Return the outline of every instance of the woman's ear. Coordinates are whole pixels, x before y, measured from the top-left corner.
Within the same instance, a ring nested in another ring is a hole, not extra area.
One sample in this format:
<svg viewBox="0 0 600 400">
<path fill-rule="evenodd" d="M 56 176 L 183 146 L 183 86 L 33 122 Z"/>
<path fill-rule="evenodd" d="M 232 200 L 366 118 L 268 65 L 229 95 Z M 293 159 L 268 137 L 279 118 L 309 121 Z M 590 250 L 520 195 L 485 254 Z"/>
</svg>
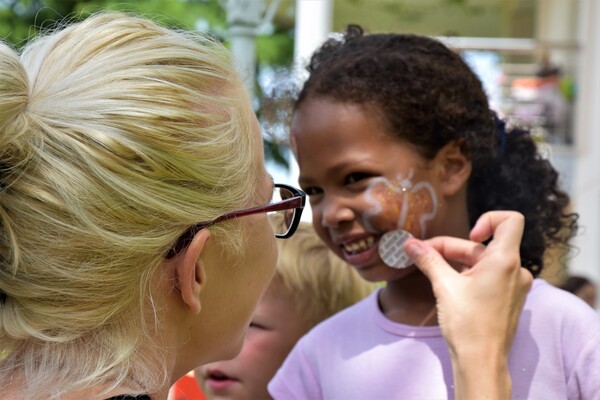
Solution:
<svg viewBox="0 0 600 400">
<path fill-rule="evenodd" d="M 454 196 L 457 193 L 466 185 L 470 177 L 472 169 L 472 163 L 468 158 L 461 150 L 461 141 L 452 141 L 444 146 L 436 155 L 436 159 L 440 168 L 440 178 L 442 194 L 448 197 Z"/>
<path fill-rule="evenodd" d="M 206 279 L 205 269 L 200 257 L 211 235 L 209 229 L 200 229 L 195 235 L 188 247 L 183 251 L 173 260 L 175 264 L 175 285 L 184 305 L 189 308 L 192 313 L 197 314 L 201 311 L 201 306 L 199 294 L 202 289 Z"/>
</svg>

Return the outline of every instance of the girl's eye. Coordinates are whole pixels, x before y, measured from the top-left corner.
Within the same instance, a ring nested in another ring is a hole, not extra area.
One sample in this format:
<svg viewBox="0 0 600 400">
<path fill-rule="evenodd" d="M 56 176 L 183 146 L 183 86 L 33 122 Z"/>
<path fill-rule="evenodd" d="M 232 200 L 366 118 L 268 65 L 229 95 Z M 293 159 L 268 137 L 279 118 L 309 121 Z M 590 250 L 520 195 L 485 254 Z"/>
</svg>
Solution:
<svg viewBox="0 0 600 400">
<path fill-rule="evenodd" d="M 322 190 L 316 187 L 309 187 L 305 188 L 302 188 L 302 190 L 309 196 L 313 196 L 322 193 Z"/>
<path fill-rule="evenodd" d="M 370 178 L 372 175 L 366 173 L 356 172 L 357 173 L 352 173 L 346 176 L 345 183 L 348 184 L 352 184 Z"/>
</svg>

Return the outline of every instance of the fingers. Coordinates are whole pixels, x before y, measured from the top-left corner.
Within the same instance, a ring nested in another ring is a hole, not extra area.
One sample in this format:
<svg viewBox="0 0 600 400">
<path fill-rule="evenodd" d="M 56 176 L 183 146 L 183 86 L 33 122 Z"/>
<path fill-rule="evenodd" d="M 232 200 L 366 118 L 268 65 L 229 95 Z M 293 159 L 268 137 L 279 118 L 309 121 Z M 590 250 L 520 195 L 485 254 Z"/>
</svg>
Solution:
<svg viewBox="0 0 600 400">
<path fill-rule="evenodd" d="M 432 247 L 439 252 L 442 257 L 448 260 L 456 261 L 462 264 L 471 266 L 478 262 L 483 254 L 486 248 L 483 244 L 452 237 L 435 237 L 425 241 Z"/>
<path fill-rule="evenodd" d="M 414 261 L 416 265 L 428 278 L 435 287 L 435 283 L 443 279 L 450 274 L 457 274 L 457 273 L 432 246 L 425 242 L 417 239 L 409 239 L 404 244 L 404 250 Z"/>
<path fill-rule="evenodd" d="M 492 263 L 496 263 L 502 260 L 501 264 L 509 267 L 520 266 L 519 249 L 524 227 L 524 217 L 519 213 L 511 211 L 492 211 L 482 215 L 472 230 L 470 236 L 472 241 L 449 237 L 438 237 L 423 241 L 412 239 L 405 242 L 404 249 L 409 256 L 414 260 L 416 265 L 430 280 L 434 284 L 445 277 L 459 273 L 448 264 L 446 260 L 456 261 L 467 266 L 476 266 L 484 257 L 491 258 Z M 493 236 L 493 240 L 487 247 L 480 243 Z M 523 273 L 528 274 L 525 270 Z"/>
<path fill-rule="evenodd" d="M 480 217 L 471 231 L 470 236 L 471 240 L 478 242 L 482 242 L 493 236 L 495 245 L 501 248 L 510 249 L 519 248 L 524 228 L 524 219 L 523 215 L 517 212 L 509 211 L 493 211 L 485 213 Z"/>
</svg>

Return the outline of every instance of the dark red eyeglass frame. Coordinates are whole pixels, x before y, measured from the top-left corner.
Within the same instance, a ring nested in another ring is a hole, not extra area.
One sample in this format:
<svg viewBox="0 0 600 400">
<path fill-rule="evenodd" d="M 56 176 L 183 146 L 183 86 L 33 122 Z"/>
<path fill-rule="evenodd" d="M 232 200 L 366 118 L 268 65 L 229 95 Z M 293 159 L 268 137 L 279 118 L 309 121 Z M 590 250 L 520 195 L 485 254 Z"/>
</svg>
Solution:
<svg viewBox="0 0 600 400">
<path fill-rule="evenodd" d="M 175 256 L 189 245 L 198 231 L 209 227 L 217 223 L 236 218 L 254 214 L 295 209 L 292 221 L 288 230 L 285 234 L 274 234 L 278 238 L 288 238 L 292 236 L 298 227 L 306 200 L 306 194 L 301 190 L 285 184 L 275 184 L 274 187 L 286 189 L 291 192 L 293 196 L 282 201 L 261 206 L 231 212 L 224 214 L 211 221 L 198 223 L 193 225 L 184 232 L 176 241 L 164 258 L 170 259 Z"/>
</svg>

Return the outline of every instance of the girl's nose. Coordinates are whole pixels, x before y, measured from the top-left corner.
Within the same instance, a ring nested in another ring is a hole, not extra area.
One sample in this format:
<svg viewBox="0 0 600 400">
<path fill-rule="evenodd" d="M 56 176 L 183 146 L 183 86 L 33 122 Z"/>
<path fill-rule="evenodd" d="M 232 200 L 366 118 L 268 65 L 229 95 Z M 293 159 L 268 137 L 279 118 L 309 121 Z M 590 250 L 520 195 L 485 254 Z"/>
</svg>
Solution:
<svg viewBox="0 0 600 400">
<path fill-rule="evenodd" d="M 338 229 L 342 223 L 354 220 L 355 216 L 354 212 L 350 207 L 346 205 L 344 199 L 331 197 L 324 200 L 321 205 L 321 226 L 331 229 Z"/>
</svg>

